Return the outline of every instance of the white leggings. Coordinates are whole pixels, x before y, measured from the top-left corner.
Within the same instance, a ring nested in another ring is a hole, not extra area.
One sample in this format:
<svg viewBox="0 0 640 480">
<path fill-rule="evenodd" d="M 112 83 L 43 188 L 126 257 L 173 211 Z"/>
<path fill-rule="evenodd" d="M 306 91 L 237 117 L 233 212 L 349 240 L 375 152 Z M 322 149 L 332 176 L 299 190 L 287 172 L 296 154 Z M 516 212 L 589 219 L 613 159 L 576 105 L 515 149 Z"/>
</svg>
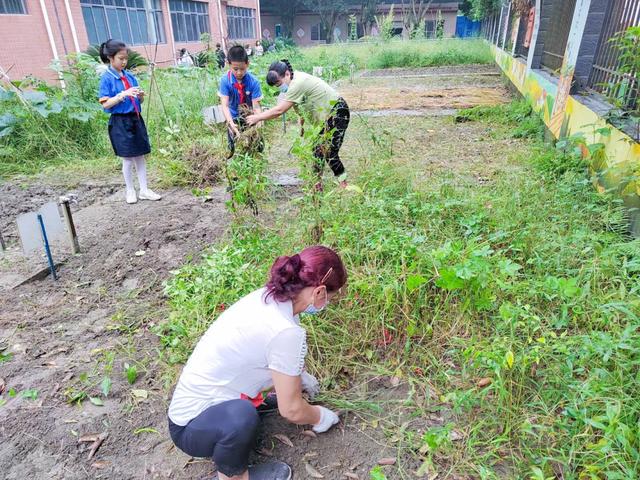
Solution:
<svg viewBox="0 0 640 480">
<path fill-rule="evenodd" d="M 147 184 L 146 165 L 146 161 L 144 156 L 139 156 L 135 157 L 122 157 L 123 165 L 122 169 L 127 190 L 135 189 L 133 177 L 133 165 L 135 164 L 140 190 L 145 192 L 148 188 Z"/>
</svg>

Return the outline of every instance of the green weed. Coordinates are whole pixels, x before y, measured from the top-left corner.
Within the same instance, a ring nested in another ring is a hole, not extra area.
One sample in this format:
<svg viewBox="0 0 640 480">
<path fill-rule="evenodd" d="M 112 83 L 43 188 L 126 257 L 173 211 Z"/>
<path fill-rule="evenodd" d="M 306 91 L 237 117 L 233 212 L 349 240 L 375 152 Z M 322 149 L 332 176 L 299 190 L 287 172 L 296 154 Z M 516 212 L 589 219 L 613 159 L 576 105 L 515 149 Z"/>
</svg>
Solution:
<svg viewBox="0 0 640 480">
<path fill-rule="evenodd" d="M 176 272 L 165 288 L 172 308 L 169 320 L 156 328 L 168 363 L 184 362 L 202 333 L 228 305 L 265 282 L 267 270 L 276 256 L 303 248 L 319 215 L 323 228 L 321 242 L 338 249 L 348 266 L 349 284 L 345 296 L 321 316 L 302 319 L 308 332 L 308 367 L 323 380 L 327 398 L 341 405 L 359 405 L 367 415 L 379 415 L 345 393 L 351 379 L 381 371 L 398 372 L 418 390 L 440 392 L 433 401 L 406 403 L 412 417 L 425 417 L 435 408 L 448 412 L 451 424 L 422 433 L 410 426 L 401 429 L 406 440 L 401 455 L 416 456 L 430 472 L 456 460 L 456 473 L 495 479 L 506 468 L 514 479 L 540 474 L 549 478 L 561 469 L 565 478 L 633 478 L 637 474 L 639 439 L 636 431 L 640 416 L 638 363 L 640 342 L 640 242 L 625 239 L 622 209 L 592 190 L 584 168 L 568 169 L 551 177 L 542 166 L 546 160 L 560 166 L 566 153 L 539 143 L 539 121 L 533 119 L 525 144 L 531 154 L 520 158 L 518 168 L 505 167 L 495 174 L 490 187 L 471 185 L 442 172 L 415 188 L 411 163 L 398 164 L 392 156 L 380 158 L 376 164 L 362 151 L 356 181 L 363 194 L 328 190 L 317 206 L 301 204 L 294 217 L 279 219 L 274 226 L 235 226 L 229 237 L 205 254 L 200 262 L 188 264 Z M 487 113 L 466 113 L 468 121 L 484 121 L 496 136 L 511 136 L 516 125 L 529 118 L 519 102 Z M 454 429 L 467 432 L 454 448 L 449 437 Z"/>
</svg>

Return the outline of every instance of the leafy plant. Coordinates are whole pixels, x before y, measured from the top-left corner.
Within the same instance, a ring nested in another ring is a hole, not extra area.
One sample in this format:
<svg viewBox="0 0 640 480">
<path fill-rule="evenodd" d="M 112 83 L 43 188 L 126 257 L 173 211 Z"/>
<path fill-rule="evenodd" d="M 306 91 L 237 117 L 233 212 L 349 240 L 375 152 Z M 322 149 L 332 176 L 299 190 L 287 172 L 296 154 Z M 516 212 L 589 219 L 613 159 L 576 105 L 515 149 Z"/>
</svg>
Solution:
<svg viewBox="0 0 640 480">
<path fill-rule="evenodd" d="M 380 37 L 387 42 L 393 38 L 394 26 L 394 5 L 392 4 L 387 15 L 382 17 L 374 16 L 375 20 Z"/>
<path fill-rule="evenodd" d="M 129 384 L 134 384 L 138 377 L 138 374 L 137 369 L 135 365 L 131 365 L 128 363 L 124 363 L 124 366 L 125 376 Z"/>
<path fill-rule="evenodd" d="M 146 66 L 149 64 L 148 60 L 141 54 L 134 50 L 129 49 L 128 54 L 127 69 L 134 70 L 140 68 L 138 67 Z M 100 45 L 91 45 L 85 49 L 84 54 L 88 55 L 94 59 L 98 63 L 102 63 L 99 51 Z"/>
<path fill-rule="evenodd" d="M 605 85 L 605 92 L 609 100 L 616 108 L 608 115 L 615 124 L 628 123 L 633 129 L 635 142 L 640 141 L 640 103 L 638 99 L 638 93 L 637 76 L 640 71 L 640 26 L 632 26 L 617 33 L 609 40 L 618 52 L 618 67 L 610 82 Z"/>
<path fill-rule="evenodd" d="M 21 392 L 21 396 L 24 398 L 31 400 L 36 400 L 38 397 L 38 390 L 36 389 L 28 389 Z"/>
</svg>

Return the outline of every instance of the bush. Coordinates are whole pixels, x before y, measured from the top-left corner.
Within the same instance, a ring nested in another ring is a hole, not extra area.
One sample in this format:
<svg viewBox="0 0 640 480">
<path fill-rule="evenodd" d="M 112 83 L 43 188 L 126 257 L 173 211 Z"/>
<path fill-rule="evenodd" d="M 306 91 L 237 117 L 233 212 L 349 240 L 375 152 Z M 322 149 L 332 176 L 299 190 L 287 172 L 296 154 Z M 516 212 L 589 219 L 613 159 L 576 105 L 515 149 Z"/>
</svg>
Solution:
<svg viewBox="0 0 640 480">
<path fill-rule="evenodd" d="M 134 50 L 129 49 L 129 56 L 127 64 L 127 68 L 132 70 L 140 67 L 148 65 L 148 60 L 141 54 Z M 102 63 L 99 52 L 99 45 L 91 45 L 83 52 L 90 56 L 97 62 Z"/>
</svg>

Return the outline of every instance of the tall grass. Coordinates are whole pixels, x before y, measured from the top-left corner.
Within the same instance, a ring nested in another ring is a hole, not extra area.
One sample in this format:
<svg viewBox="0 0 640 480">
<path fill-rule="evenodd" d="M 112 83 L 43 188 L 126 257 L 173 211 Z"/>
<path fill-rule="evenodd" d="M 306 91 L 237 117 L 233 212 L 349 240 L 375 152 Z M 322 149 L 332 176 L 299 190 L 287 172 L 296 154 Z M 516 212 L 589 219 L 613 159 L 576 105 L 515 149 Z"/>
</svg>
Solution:
<svg viewBox="0 0 640 480">
<path fill-rule="evenodd" d="M 398 67 L 418 67 L 441 66 L 468 64 L 489 64 L 494 61 L 487 43 L 481 40 L 444 39 L 442 40 L 419 40 L 405 41 L 399 40 L 384 42 L 341 44 L 317 46 L 304 50 L 304 56 L 321 66 L 325 58 L 333 58 L 341 56 L 347 56 L 351 58 L 358 69 L 380 69 Z"/>
<path fill-rule="evenodd" d="M 640 242 L 625 239 L 621 209 L 593 192 L 580 166 L 551 177 L 546 166 L 563 162 L 564 154 L 538 142 L 539 129 L 529 128 L 515 169 L 506 168 L 495 175 L 490 185 L 482 186 L 442 173 L 432 176 L 429 184 L 415 186 L 413 164 L 398 164 L 389 156 L 374 152 L 376 163 L 363 150 L 356 182 L 364 188 L 361 195 L 329 193 L 319 212 L 324 221 L 324 243 L 338 248 L 348 267 L 349 280 L 346 296 L 320 316 L 303 319 L 308 332 L 310 369 L 319 375 L 333 402 L 353 407 L 373 401 L 346 390 L 352 381 L 385 371 L 406 380 L 415 392 L 435 392 L 420 401 L 411 396 L 406 403 L 407 414 L 420 419 L 416 424 L 386 425 L 403 447 L 401 458 L 416 457 L 455 474 L 494 479 L 508 468 L 507 478 L 638 478 L 640 361 Z M 309 243 L 316 211 L 304 204 L 293 218 L 282 218 L 273 227 L 236 227 L 231 236 L 205 254 L 201 262 L 185 265 L 169 282 L 166 289 L 173 310 L 170 318 L 158 330 L 168 362 L 184 362 L 198 338 L 224 307 L 265 282 L 268 267 L 276 256 L 298 250 Z M 493 135 L 511 135 L 523 110 L 522 105 L 496 108 L 475 118 L 493 127 Z M 448 419 L 446 425 L 424 431 L 424 423 L 435 410 Z M 448 433 L 454 428 L 463 433 L 463 440 L 454 445 Z"/>
</svg>

